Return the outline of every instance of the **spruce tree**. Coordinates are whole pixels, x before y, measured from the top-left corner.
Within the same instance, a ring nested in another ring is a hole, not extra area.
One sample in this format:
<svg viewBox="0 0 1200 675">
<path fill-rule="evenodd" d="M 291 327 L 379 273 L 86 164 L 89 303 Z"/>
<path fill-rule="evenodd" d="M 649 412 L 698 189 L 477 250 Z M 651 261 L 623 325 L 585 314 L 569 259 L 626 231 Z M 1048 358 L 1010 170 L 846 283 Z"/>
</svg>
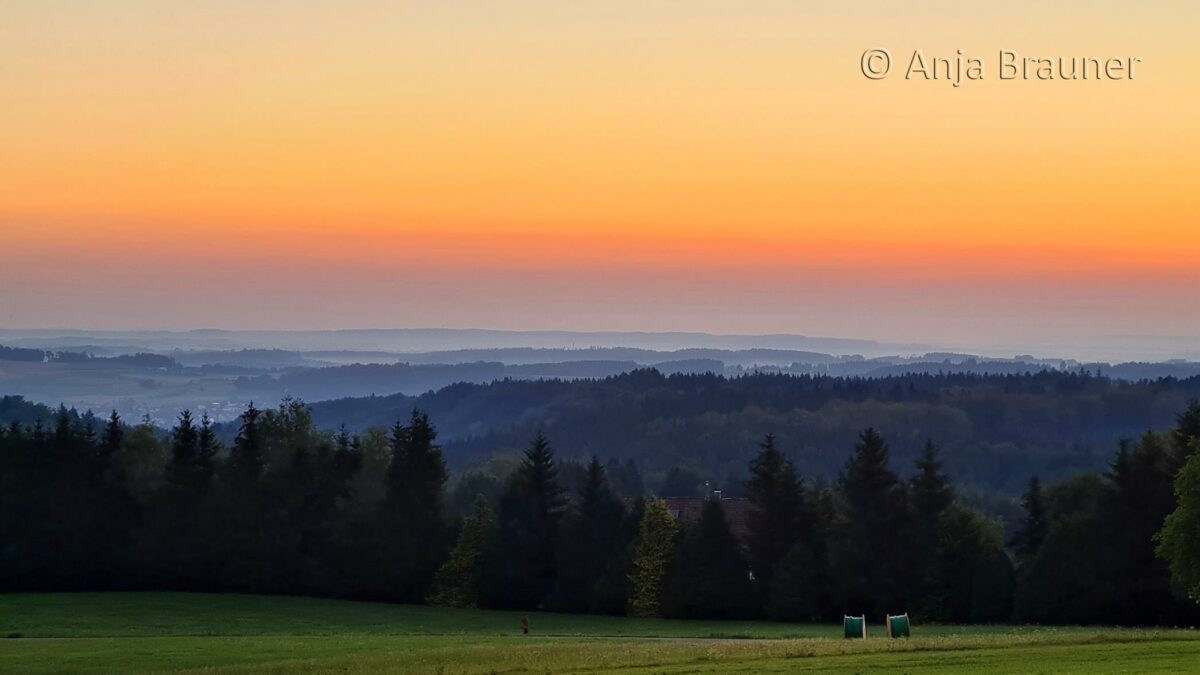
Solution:
<svg viewBox="0 0 1200 675">
<path fill-rule="evenodd" d="M 798 540 L 774 569 L 765 613 L 772 619 L 783 621 L 811 621 L 821 618 L 823 601 L 822 592 L 824 585 L 822 575 L 823 570 L 819 555 L 808 542 Z"/>
<path fill-rule="evenodd" d="M 914 609 L 923 620 L 961 623 L 969 621 L 971 612 L 972 588 L 974 573 L 982 542 L 981 522 L 973 512 L 960 508 L 949 508 L 942 516 L 936 530 L 937 538 L 929 550 L 921 552 L 921 585 Z"/>
<path fill-rule="evenodd" d="M 971 608 L 970 621 L 974 623 L 998 623 L 1012 620 L 1014 596 L 1016 585 L 1016 572 L 1012 560 L 1002 545 L 996 543 L 992 545 L 985 545 L 980 551 L 976 560 L 972 584 L 970 604 Z"/>
<path fill-rule="evenodd" d="M 436 444 L 437 432 L 426 414 L 414 409 L 406 426 L 398 422 L 393 427 L 390 440 L 391 460 L 385 479 L 385 496 L 379 506 L 380 510 L 376 534 L 387 542 L 382 550 L 386 571 L 383 576 L 393 598 L 413 602 L 425 597 L 433 577 L 443 560 L 447 542 L 444 508 L 444 490 L 448 477 L 440 445 Z"/>
<path fill-rule="evenodd" d="M 436 443 L 437 432 L 426 413 L 414 409 L 407 428 L 405 450 L 402 454 L 401 469 L 405 472 L 398 488 L 405 493 L 413 506 L 414 512 L 422 521 L 422 526 L 431 532 L 441 528 L 444 508 L 444 491 L 448 475 L 441 447 Z"/>
<path fill-rule="evenodd" d="M 594 455 L 585 469 L 585 478 L 580 493 L 580 512 L 586 520 L 594 520 L 605 506 L 613 501 L 605 474 L 605 468 Z"/>
<path fill-rule="evenodd" d="M 167 469 L 167 480 L 180 491 L 191 494 L 196 494 L 198 487 L 199 434 L 193 423 L 191 412 L 185 409 L 179 416 L 177 424 L 172 430 L 171 457 Z"/>
<path fill-rule="evenodd" d="M 918 567 L 916 577 L 918 585 L 917 602 L 913 609 L 921 617 L 947 620 L 948 590 L 959 582 L 962 573 L 949 565 L 939 565 L 938 561 L 943 559 L 942 542 L 948 528 L 953 528 L 957 522 L 948 516 L 953 509 L 953 492 L 948 479 L 944 474 L 936 446 L 928 440 L 916 464 L 917 472 L 911 480 L 909 486 L 915 518 L 913 530 L 912 553 Z M 963 549 L 971 547 L 971 542 L 963 541 L 959 545 Z"/>
<path fill-rule="evenodd" d="M 578 612 L 594 611 L 602 607 L 612 607 L 613 581 L 610 571 L 616 557 L 623 556 L 624 541 L 621 530 L 624 510 L 621 504 L 613 495 L 607 481 L 605 466 L 594 456 L 587 466 L 576 507 L 567 513 L 561 525 L 562 536 L 558 538 L 557 570 L 553 606 L 556 610 Z"/>
<path fill-rule="evenodd" d="M 776 447 L 773 435 L 768 434 L 760 446 L 760 451 L 750 465 L 750 476 L 746 483 L 746 493 L 751 505 L 747 520 L 749 558 L 757 586 L 763 594 L 769 586 L 774 569 L 798 540 L 811 533 L 805 506 L 804 494 L 793 465 Z"/>
<path fill-rule="evenodd" d="M 1191 400 L 1183 413 L 1178 416 L 1176 426 L 1171 435 L 1174 448 L 1171 471 L 1172 477 L 1181 469 L 1195 451 L 1196 446 L 1193 442 L 1200 438 L 1200 401 Z"/>
<path fill-rule="evenodd" d="M 334 439 L 334 450 L 329 475 L 325 477 L 331 493 L 340 508 L 347 501 L 353 498 L 353 491 L 352 482 L 362 467 L 363 459 L 361 440 L 358 436 L 351 436 L 343 425 Z"/>
<path fill-rule="evenodd" d="M 212 467 L 202 461 L 201 444 L 202 432 L 196 428 L 190 411 L 184 410 L 170 433 L 170 449 L 165 468 L 165 483 L 155 496 L 154 507 L 149 513 L 149 541 L 146 548 L 150 553 L 153 574 L 165 587 L 180 589 L 193 588 L 206 583 L 203 560 L 207 557 L 209 547 L 205 541 L 209 528 L 218 529 L 223 518 L 212 512 L 204 501 L 211 483 Z M 131 450 L 145 450 L 153 430 L 144 425 L 134 430 Z"/>
<path fill-rule="evenodd" d="M 82 429 L 81 437 L 85 445 L 90 446 L 95 446 L 97 439 L 95 428 L 95 417 L 90 409 L 81 417 Z"/>
<path fill-rule="evenodd" d="M 1016 537 L 1016 549 L 1024 559 L 1029 559 L 1036 555 L 1042 544 L 1048 532 L 1049 524 L 1040 479 L 1034 475 L 1030 480 L 1027 490 L 1022 496 L 1021 501 L 1025 514 L 1021 527 Z"/>
<path fill-rule="evenodd" d="M 203 414 L 197 440 L 197 452 L 195 465 L 197 476 L 200 482 L 205 484 L 212 479 L 215 469 L 215 458 L 220 449 L 220 444 L 216 437 L 212 420 L 207 413 Z"/>
<path fill-rule="evenodd" d="M 98 448 L 100 463 L 106 465 L 110 463 L 120 450 L 124 435 L 124 430 L 121 419 L 116 410 L 113 410 L 105 426 Z"/>
<path fill-rule="evenodd" d="M 753 609 L 748 565 L 741 555 L 738 543 L 732 533 L 720 502 L 713 499 L 705 500 L 699 520 L 684 532 L 679 551 L 679 560 L 673 584 L 672 613 L 689 618 L 741 618 L 747 616 Z"/>
<path fill-rule="evenodd" d="M 916 574 L 911 543 L 907 497 L 904 486 L 888 467 L 888 448 L 882 436 L 875 429 L 869 428 L 862 432 L 854 453 L 840 479 L 839 488 L 845 508 L 845 521 L 839 531 L 833 570 L 837 581 L 837 597 L 846 613 L 876 613 L 903 611 L 913 598 Z"/>
<path fill-rule="evenodd" d="M 226 471 L 234 482 L 253 483 L 261 476 L 264 466 L 264 440 L 259 428 L 259 419 L 262 413 L 251 402 L 240 418 L 241 424 L 226 464 Z"/>
<path fill-rule="evenodd" d="M 390 460 L 384 482 L 387 499 L 395 503 L 407 500 L 410 493 L 409 488 L 409 451 L 408 428 L 398 419 L 392 426 L 388 439 L 388 449 L 390 453 Z"/>
<path fill-rule="evenodd" d="M 924 526 L 933 526 L 954 500 L 953 490 L 947 477 L 943 472 L 943 464 L 938 454 L 938 450 L 931 440 L 926 442 L 920 458 L 916 463 L 917 473 L 911 481 L 911 491 L 913 504 L 918 517 Z"/>
<path fill-rule="evenodd" d="M 272 590 L 277 577 L 271 554 L 271 542 L 268 537 L 269 504 L 263 481 L 265 439 L 260 423 L 262 412 L 251 403 L 240 417 L 240 427 L 223 468 L 222 485 L 216 499 L 206 503 L 204 523 L 197 535 L 200 539 L 213 541 L 210 564 L 213 571 L 212 582 L 230 590 L 261 593 Z"/>
<path fill-rule="evenodd" d="M 1165 563 L 1156 557 L 1153 539 L 1167 516 L 1175 508 L 1176 499 L 1173 493 L 1174 465 L 1174 450 L 1171 437 L 1147 431 L 1135 445 L 1123 443 L 1107 477 L 1112 485 L 1110 526 L 1115 530 L 1111 536 L 1120 542 L 1120 555 L 1113 568 L 1112 593 L 1130 622 L 1142 624 L 1165 624 L 1186 621 L 1187 617 L 1180 615 L 1178 603 L 1171 591 L 1170 573 Z"/>
<path fill-rule="evenodd" d="M 512 477 L 500 505 L 500 522 L 506 570 L 505 604 L 514 608 L 535 609 L 543 606 L 555 584 L 555 558 L 559 523 L 563 506 L 562 492 L 558 482 L 553 450 L 544 435 L 539 431 L 524 454 L 521 464 Z"/>
<path fill-rule="evenodd" d="M 1043 528 L 1045 533 L 1032 556 L 1022 555 L 1020 562 L 1019 582 L 1015 600 L 1015 616 L 1018 621 L 1038 623 L 1095 623 L 1119 621 L 1120 609 L 1115 602 L 1114 581 L 1119 579 L 1122 542 L 1115 535 L 1111 507 L 1112 487 L 1098 474 L 1081 474 L 1053 486 L 1052 491 L 1045 491 L 1039 486 L 1026 494 L 1039 497 L 1025 501 L 1035 504 L 1053 504 L 1053 509 L 1031 508 L 1028 513 L 1053 512 L 1052 527 L 1048 519 L 1042 520 L 1044 528 L 1037 527 L 1039 519 L 1027 517 L 1028 532 L 1034 533 Z M 1036 535 L 1025 539 L 1036 542 Z"/>
</svg>

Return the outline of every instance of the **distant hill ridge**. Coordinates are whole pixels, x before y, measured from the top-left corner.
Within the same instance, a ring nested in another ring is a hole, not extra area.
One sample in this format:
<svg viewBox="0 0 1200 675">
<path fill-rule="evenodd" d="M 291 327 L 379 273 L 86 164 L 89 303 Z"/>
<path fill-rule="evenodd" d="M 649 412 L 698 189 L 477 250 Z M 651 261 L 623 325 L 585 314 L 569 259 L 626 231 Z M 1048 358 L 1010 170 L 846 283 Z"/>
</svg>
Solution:
<svg viewBox="0 0 1200 675">
<path fill-rule="evenodd" d="M 460 468 L 496 452 L 519 452 L 538 429 L 547 433 L 564 458 L 611 457 L 636 460 L 647 471 L 687 465 L 712 478 L 738 481 L 763 434 L 774 433 L 805 476 L 832 479 L 843 466 L 858 433 L 867 425 L 881 429 L 891 444 L 896 467 L 906 472 L 927 439 L 942 445 L 950 473 L 966 483 L 1015 492 L 1035 473 L 1048 480 L 1080 471 L 1105 470 L 1119 441 L 1153 429 L 1168 429 L 1190 400 L 1200 398 L 1200 377 L 1127 383 L 1084 372 L 1042 372 L 1010 375 L 912 374 L 880 378 L 850 378 L 756 374 L 733 378 L 700 374 L 666 376 L 654 370 L 638 370 L 600 380 L 499 381 L 489 384 L 455 384 L 423 395 L 352 398 L 311 404 L 316 423 L 327 428 L 387 427 L 412 408 L 427 410 L 441 431 L 448 460 Z"/>
</svg>

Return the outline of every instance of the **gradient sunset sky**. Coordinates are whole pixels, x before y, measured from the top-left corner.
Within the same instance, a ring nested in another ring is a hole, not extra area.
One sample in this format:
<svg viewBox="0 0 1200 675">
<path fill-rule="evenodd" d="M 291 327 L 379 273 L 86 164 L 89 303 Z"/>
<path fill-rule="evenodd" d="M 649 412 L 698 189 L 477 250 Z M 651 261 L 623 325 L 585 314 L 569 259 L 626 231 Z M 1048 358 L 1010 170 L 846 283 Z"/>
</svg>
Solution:
<svg viewBox="0 0 1200 675">
<path fill-rule="evenodd" d="M 970 345 L 1066 342 L 1098 335 L 1200 335 L 1200 48 L 1200 5 L 1194 2 L 799 2 L 551 0 L 332 3 L 0 0 L 0 327 L 203 328 L 482 327 L 520 329 L 782 332 Z M 1000 48 L 1031 56 L 1140 57 L 1135 80 L 1115 82 L 998 81 L 995 70 Z M 984 58 L 987 79 L 955 88 L 945 81 L 867 80 L 858 59 L 868 48 L 888 48 L 902 71 L 912 51 Z"/>
</svg>

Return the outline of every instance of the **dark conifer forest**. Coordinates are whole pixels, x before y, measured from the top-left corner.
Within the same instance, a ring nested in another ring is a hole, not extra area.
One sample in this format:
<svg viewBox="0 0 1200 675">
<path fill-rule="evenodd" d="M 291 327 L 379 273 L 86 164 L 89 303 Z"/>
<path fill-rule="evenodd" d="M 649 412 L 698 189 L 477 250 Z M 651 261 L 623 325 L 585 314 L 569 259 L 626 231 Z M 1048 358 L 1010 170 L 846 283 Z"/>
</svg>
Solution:
<svg viewBox="0 0 1200 675">
<path fill-rule="evenodd" d="M 456 606 L 699 618 L 768 618 L 795 621 L 906 611 L 922 621 L 1194 625 L 1200 617 L 1200 577 L 1194 563 L 1200 507 L 1200 404 L 1183 402 L 1167 414 L 1168 423 L 1113 444 L 1105 468 L 1051 480 L 1027 474 L 1010 527 L 979 509 L 950 476 L 953 465 L 973 458 L 944 451 L 937 425 L 916 430 L 925 437 L 911 459 L 897 459 L 890 436 L 867 416 L 845 447 L 825 447 L 825 455 L 842 458 L 833 479 L 808 475 L 783 448 L 795 444 L 768 414 L 754 437 L 720 437 L 729 457 L 748 457 L 737 485 L 679 466 L 655 488 L 647 488 L 630 456 L 578 456 L 588 445 L 571 436 L 572 451 L 559 450 L 561 421 L 529 434 L 519 455 L 452 476 L 433 415 L 419 409 L 394 409 L 388 428 L 323 430 L 306 404 L 289 399 L 273 409 L 246 408 L 234 430 L 220 431 L 207 417 L 183 410 L 170 430 L 60 409 L 56 413 L 8 397 L 1 412 L 40 417 L 6 426 L 0 434 L 0 591 L 160 589 L 308 595 Z M 1091 377 L 997 378 L 978 398 L 984 407 L 1005 396 L 1036 405 L 1059 399 L 1047 414 L 1061 437 L 1087 424 L 1067 409 L 1128 418 L 1138 406 L 1181 391 L 1179 381 L 1116 386 Z M 849 400 L 937 401 L 970 384 L 919 378 L 904 382 L 765 379 L 777 407 L 799 406 L 820 387 L 836 387 Z M 589 429 L 629 430 L 627 408 L 595 404 Z M 685 395 L 641 399 L 647 417 L 688 405 Z M 698 415 L 722 395 L 736 402 L 746 392 L 713 387 L 691 404 Z M 1004 415 L 1025 403 L 997 407 L 991 424 L 1004 429 Z M 703 377 L 679 380 L 677 390 L 711 386 Z M 692 486 L 691 500 L 676 498 L 681 486 Z M 554 389 L 563 383 L 521 383 Z M 1083 404 L 1071 389 L 1090 393 Z"/>
<path fill-rule="evenodd" d="M 447 461 L 455 471 L 466 470 L 500 452 L 519 453 L 539 429 L 553 439 L 563 458 L 585 462 L 590 455 L 634 463 L 655 491 L 671 469 L 681 468 L 733 496 L 740 493 L 759 440 L 770 432 L 801 474 L 810 479 L 836 480 L 861 429 L 871 425 L 887 438 L 895 471 L 904 478 L 912 474 L 929 438 L 935 441 L 949 460 L 945 469 L 963 489 L 1018 495 L 1033 474 L 1052 482 L 1083 472 L 1105 471 L 1118 442 L 1152 429 L 1167 429 L 1191 400 L 1200 399 L 1200 377 L 1129 382 L 1098 376 L 1091 372 L 1038 372 L 1015 375 L 915 374 L 881 378 L 856 378 L 762 374 L 734 377 L 711 375 L 664 375 L 650 368 L 598 380 L 503 380 L 488 384 L 457 384 L 424 395 L 353 398 L 312 403 L 316 426 L 333 430 L 344 424 L 356 432 L 391 425 L 398 410 L 419 408 L 439 422 Z M 234 424 L 225 433 L 230 439 L 237 429 Z"/>
</svg>

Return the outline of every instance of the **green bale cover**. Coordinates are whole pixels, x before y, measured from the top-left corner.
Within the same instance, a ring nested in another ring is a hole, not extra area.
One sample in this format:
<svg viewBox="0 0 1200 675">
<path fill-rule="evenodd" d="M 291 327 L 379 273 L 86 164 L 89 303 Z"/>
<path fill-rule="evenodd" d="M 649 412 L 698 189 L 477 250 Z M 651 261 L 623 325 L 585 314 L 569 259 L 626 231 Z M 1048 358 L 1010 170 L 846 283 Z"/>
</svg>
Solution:
<svg viewBox="0 0 1200 675">
<path fill-rule="evenodd" d="M 910 621 L 907 613 L 899 615 L 887 615 L 887 622 L 888 634 L 890 638 L 910 637 Z"/>
<path fill-rule="evenodd" d="M 844 615 L 844 635 L 845 639 L 866 639 L 866 626 L 865 615 L 856 617 Z"/>
</svg>

